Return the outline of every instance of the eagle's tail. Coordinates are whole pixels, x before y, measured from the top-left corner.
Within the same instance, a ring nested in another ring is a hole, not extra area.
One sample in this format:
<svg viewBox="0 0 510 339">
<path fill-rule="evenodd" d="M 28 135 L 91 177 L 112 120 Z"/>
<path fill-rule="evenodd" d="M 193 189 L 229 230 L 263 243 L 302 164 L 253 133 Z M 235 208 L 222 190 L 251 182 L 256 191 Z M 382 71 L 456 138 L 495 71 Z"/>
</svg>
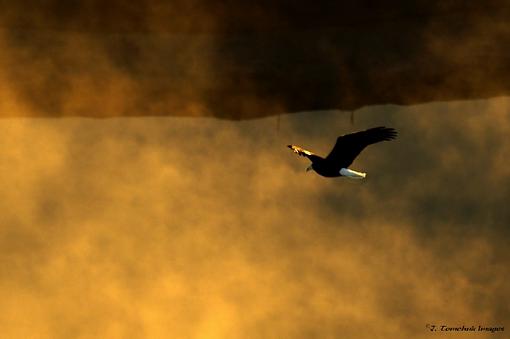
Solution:
<svg viewBox="0 0 510 339">
<path fill-rule="evenodd" d="M 351 169 L 345 168 L 341 168 L 340 172 L 341 176 L 344 176 L 353 179 L 363 179 L 366 177 L 366 173 L 356 171 Z"/>
<path fill-rule="evenodd" d="M 313 155 L 313 153 L 298 146 L 293 145 L 289 145 L 286 147 L 289 147 L 295 153 L 301 156 L 307 157 Z"/>
</svg>

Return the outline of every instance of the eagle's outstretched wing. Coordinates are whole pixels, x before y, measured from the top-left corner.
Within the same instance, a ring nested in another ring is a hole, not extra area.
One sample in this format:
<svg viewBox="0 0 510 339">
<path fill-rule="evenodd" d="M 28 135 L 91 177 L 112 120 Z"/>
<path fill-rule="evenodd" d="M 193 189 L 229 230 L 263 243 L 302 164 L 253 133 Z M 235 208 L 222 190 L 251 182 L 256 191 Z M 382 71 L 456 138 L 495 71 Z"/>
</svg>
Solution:
<svg viewBox="0 0 510 339">
<path fill-rule="evenodd" d="M 335 146 L 326 158 L 326 160 L 330 161 L 335 164 L 338 168 L 347 168 L 366 146 L 383 141 L 388 141 L 396 138 L 397 134 L 396 130 L 392 128 L 380 127 L 376 127 L 367 130 L 345 135 L 338 137 Z"/>
</svg>

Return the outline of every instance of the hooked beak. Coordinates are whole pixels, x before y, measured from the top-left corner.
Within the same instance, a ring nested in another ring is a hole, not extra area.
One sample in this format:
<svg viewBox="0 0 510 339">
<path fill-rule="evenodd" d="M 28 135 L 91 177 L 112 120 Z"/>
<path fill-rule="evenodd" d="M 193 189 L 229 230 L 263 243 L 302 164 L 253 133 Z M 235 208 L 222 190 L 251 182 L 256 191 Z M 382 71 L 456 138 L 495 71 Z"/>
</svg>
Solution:
<svg viewBox="0 0 510 339">
<path fill-rule="evenodd" d="M 307 172 L 313 169 L 311 164 L 310 166 L 306 168 L 306 172 Z"/>
</svg>

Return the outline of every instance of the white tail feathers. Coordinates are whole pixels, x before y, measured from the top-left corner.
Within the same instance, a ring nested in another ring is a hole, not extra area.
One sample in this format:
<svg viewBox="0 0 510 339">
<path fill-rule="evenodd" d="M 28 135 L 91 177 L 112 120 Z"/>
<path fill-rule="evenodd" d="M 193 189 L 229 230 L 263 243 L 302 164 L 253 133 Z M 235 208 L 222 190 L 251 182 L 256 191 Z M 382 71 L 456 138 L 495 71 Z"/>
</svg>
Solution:
<svg viewBox="0 0 510 339">
<path fill-rule="evenodd" d="M 360 172 L 355 171 L 347 168 L 343 168 L 340 170 L 340 174 L 343 176 L 348 177 L 354 179 L 362 179 L 366 177 L 366 173 Z"/>
</svg>

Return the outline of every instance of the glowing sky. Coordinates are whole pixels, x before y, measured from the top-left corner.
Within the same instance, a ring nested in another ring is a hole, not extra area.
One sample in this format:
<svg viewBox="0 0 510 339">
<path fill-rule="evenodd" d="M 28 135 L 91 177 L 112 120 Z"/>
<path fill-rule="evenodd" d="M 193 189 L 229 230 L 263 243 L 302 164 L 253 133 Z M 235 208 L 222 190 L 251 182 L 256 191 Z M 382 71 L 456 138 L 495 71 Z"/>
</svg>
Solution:
<svg viewBox="0 0 510 339">
<path fill-rule="evenodd" d="M 0 262 L 0 322 L 4 338 L 430 338 L 425 324 L 510 326 L 509 250 L 510 150 L 510 101 L 507 97 L 488 100 L 436 103 L 413 106 L 372 106 L 357 111 L 352 125 L 346 112 L 300 113 L 281 117 L 278 130 L 276 118 L 234 122 L 205 118 L 123 118 L 101 119 L 68 118 L 56 119 L 4 118 L 0 120 Z M 401 133 L 396 141 L 375 145 L 364 151 L 351 168 L 369 173 L 366 180 L 326 179 L 305 170 L 309 163 L 284 147 L 291 142 L 325 156 L 338 135 L 379 125 L 393 126 Z M 2 109 L 29 109 L 14 99 L 3 103 Z M 505 337 L 499 334 L 474 333 L 469 338 Z"/>
<path fill-rule="evenodd" d="M 419 2 L 391 9 L 379 4 L 364 15 L 365 3 L 331 6 L 349 20 L 340 23 L 334 10 L 302 6 L 289 12 L 287 0 L 246 6 L 199 1 L 80 1 L 42 0 L 30 8 L 23 2 L 0 2 L 0 338 L 120 338 L 297 338 L 396 339 L 443 337 L 506 338 L 510 329 L 509 243 L 510 239 L 510 97 L 493 97 L 508 93 L 509 6 L 500 1 L 464 6 L 457 2 Z M 338 135 L 381 125 L 398 129 L 399 139 L 369 147 L 351 167 L 367 174 L 366 180 L 326 179 L 305 170 L 310 162 L 293 154 L 285 145 L 294 144 L 326 156 Z M 430 333 L 426 325 L 506 327 L 506 333 Z M 356 108 L 353 122 L 348 111 L 295 112 L 319 107 Z M 427 104 L 405 106 L 371 104 L 390 102 Z M 466 101 L 436 102 L 452 98 Z"/>
</svg>

